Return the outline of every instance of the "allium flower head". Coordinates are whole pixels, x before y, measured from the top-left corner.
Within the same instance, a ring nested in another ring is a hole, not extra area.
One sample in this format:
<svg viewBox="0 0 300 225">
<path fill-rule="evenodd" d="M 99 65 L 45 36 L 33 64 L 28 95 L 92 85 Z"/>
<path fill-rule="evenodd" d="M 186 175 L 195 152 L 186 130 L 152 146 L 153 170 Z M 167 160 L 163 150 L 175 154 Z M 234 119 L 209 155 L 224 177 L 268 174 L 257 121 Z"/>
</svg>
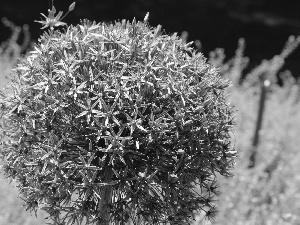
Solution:
<svg viewBox="0 0 300 225">
<path fill-rule="evenodd" d="M 135 20 L 110 23 L 98 23 L 85 20 L 75 26 L 69 26 L 61 31 L 46 32 L 42 35 L 32 51 L 19 63 L 12 73 L 13 81 L 9 86 L 12 91 L 0 97 L 0 158 L 3 162 L 3 170 L 6 176 L 16 180 L 20 193 L 28 209 L 35 212 L 39 209 L 46 211 L 52 224 L 103 224 L 121 224 L 132 223 L 136 225 L 190 224 L 196 213 L 206 212 L 207 219 L 214 219 L 216 214 L 214 199 L 218 193 L 217 174 L 229 178 L 237 155 L 231 140 L 231 133 L 235 122 L 232 108 L 226 101 L 225 90 L 230 84 L 228 80 L 223 79 L 215 68 L 206 62 L 206 58 L 175 34 L 169 35 L 165 34 L 161 25 L 150 27 L 147 16 L 143 22 Z M 52 28 L 59 25 L 62 13 L 55 16 L 55 8 L 53 6 L 43 26 Z M 75 6 L 71 4 L 69 11 Z"/>
</svg>

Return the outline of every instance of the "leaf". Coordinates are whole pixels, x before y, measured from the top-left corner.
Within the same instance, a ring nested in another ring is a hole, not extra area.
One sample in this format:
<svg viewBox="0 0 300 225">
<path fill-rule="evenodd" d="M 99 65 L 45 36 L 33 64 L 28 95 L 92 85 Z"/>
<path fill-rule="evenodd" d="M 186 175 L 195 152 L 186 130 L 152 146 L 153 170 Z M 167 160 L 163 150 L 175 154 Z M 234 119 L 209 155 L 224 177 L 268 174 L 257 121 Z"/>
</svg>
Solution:
<svg viewBox="0 0 300 225">
<path fill-rule="evenodd" d="M 119 181 L 113 181 L 109 182 L 105 182 L 99 183 L 95 183 L 92 185 L 101 186 L 99 187 L 104 186 L 110 186 L 115 185 L 119 183 Z"/>
<path fill-rule="evenodd" d="M 89 33 L 92 35 L 96 37 L 101 37 L 102 39 L 110 41 L 110 39 L 109 39 L 103 35 L 98 33 Z"/>
<path fill-rule="evenodd" d="M 95 154 L 96 153 L 92 153 L 88 161 L 87 165 L 90 165 L 93 160 L 94 160 Z"/>
<path fill-rule="evenodd" d="M 121 155 L 119 155 L 119 159 L 125 164 L 123 165 L 127 165 L 123 156 Z M 126 168 L 127 170 L 127 167 Z M 125 176 L 126 176 L 126 175 L 125 174 Z"/>
<path fill-rule="evenodd" d="M 16 70 L 20 70 L 27 71 L 31 70 L 26 66 L 20 66 L 16 68 L 14 69 Z"/>
<path fill-rule="evenodd" d="M 150 132 L 148 131 L 140 125 L 136 124 L 136 127 L 142 131 L 146 133 Z"/>
<path fill-rule="evenodd" d="M 85 160 L 81 154 L 79 154 L 79 157 L 84 166 L 87 165 L 87 164 Z"/>
<path fill-rule="evenodd" d="M 184 108 L 186 105 L 185 101 L 182 95 L 180 95 L 181 101 L 181 106 Z"/>
<path fill-rule="evenodd" d="M 105 120 L 104 125 L 106 127 L 108 127 L 109 117 L 107 116 Z"/>
<path fill-rule="evenodd" d="M 116 177 L 119 179 L 122 177 L 120 175 L 113 167 L 112 170 Z"/>
<path fill-rule="evenodd" d="M 79 169 L 78 174 L 79 172 L 84 180 L 85 185 L 88 185 L 90 183 L 88 177 L 80 170 Z"/>
<path fill-rule="evenodd" d="M 86 110 L 88 110 L 88 107 L 87 107 L 79 102 L 75 103 L 82 108 Z"/>
<path fill-rule="evenodd" d="M 107 113 L 103 113 L 97 110 L 93 110 L 91 111 L 97 114 L 93 115 L 93 117 L 98 117 L 96 118 L 100 117 L 104 117 L 108 118 L 108 114 Z M 99 122 L 100 121 L 94 121 L 99 125 L 97 126 L 101 126 Z"/>
<path fill-rule="evenodd" d="M 145 179 L 149 180 L 153 180 L 151 179 L 156 175 L 159 170 L 155 170 L 155 172 L 154 172 Z"/>
<path fill-rule="evenodd" d="M 90 112 L 88 111 L 83 111 L 83 112 L 76 116 L 75 118 L 79 118 L 83 116 L 88 114 Z"/>
<path fill-rule="evenodd" d="M 53 154 L 53 152 L 48 152 L 48 153 L 44 155 L 41 159 L 42 160 L 46 159 L 47 158 Z"/>
<path fill-rule="evenodd" d="M 85 81 L 79 85 L 76 89 L 79 91 L 84 88 L 87 82 L 88 81 Z"/>
<path fill-rule="evenodd" d="M 92 110 L 90 111 L 94 114 L 97 114 L 96 117 L 100 117 L 104 115 L 107 115 L 107 113 L 102 113 L 101 111 L 97 110 Z"/>
</svg>

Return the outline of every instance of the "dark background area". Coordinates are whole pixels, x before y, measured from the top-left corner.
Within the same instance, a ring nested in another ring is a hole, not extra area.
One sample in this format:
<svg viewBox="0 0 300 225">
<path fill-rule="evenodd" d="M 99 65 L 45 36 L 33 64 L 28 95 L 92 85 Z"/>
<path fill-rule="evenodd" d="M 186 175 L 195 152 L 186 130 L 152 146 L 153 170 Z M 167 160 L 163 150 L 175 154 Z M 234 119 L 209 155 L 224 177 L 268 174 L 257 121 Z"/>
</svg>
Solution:
<svg viewBox="0 0 300 225">
<path fill-rule="evenodd" d="M 261 59 L 269 59 L 280 52 L 286 41 L 290 35 L 300 35 L 300 0 L 77 0 L 75 9 L 62 21 L 76 25 L 80 20 L 86 18 L 98 22 L 107 21 L 105 22 L 121 19 L 129 19 L 131 22 L 134 16 L 138 20 L 142 20 L 148 11 L 150 14 L 149 24 L 153 26 L 161 24 L 166 33 L 170 34 L 176 32 L 180 35 L 183 30 L 189 33 L 188 41 L 200 40 L 203 46 L 202 50 L 205 56 L 208 57 L 209 52 L 218 47 L 224 48 L 227 56 L 232 57 L 237 46 L 237 42 L 240 37 L 246 38 L 246 50 L 245 54 L 250 57 L 252 67 L 260 63 Z M 0 4 L 0 17 L 5 17 L 12 21 L 17 25 L 28 24 L 31 35 L 32 41 L 36 41 L 43 31 L 40 24 L 33 22 L 42 18 L 41 13 L 48 15 L 47 11 L 51 4 L 51 0 L 2 0 Z M 300 77 L 300 50 L 298 49 L 288 59 L 284 68 L 291 70 L 294 76 Z M 54 4 L 57 10 L 67 12 L 69 5 L 75 0 L 55 0 Z M 11 31 L 2 24 L 0 26 L 0 43 L 8 39 Z"/>
</svg>

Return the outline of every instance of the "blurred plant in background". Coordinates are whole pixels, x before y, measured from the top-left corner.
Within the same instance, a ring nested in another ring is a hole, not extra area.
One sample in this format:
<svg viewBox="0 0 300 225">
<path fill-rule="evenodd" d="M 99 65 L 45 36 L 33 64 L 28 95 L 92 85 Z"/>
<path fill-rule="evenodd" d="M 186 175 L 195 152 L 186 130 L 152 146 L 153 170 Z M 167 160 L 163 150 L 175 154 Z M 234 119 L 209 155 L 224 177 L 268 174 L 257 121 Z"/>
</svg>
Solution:
<svg viewBox="0 0 300 225">
<path fill-rule="evenodd" d="M 38 212 L 38 218 L 36 218 L 27 211 L 26 211 L 21 207 L 23 203 L 22 199 L 17 199 L 18 193 L 18 189 L 15 187 L 11 187 L 16 185 L 15 181 L 8 184 L 7 179 L 4 179 L 2 174 L 0 174 L 0 200 L 0 225 L 38 225 L 45 224 L 45 220 L 46 214 L 42 212 Z M 10 29 L 12 33 L 9 39 L 5 42 L 1 43 L 0 48 L 0 89 L 4 88 L 10 78 L 9 74 L 20 58 L 27 48 L 30 48 L 30 35 L 27 24 L 21 27 L 17 26 L 10 21 L 5 18 L 2 18 L 2 23 Z"/>
<path fill-rule="evenodd" d="M 0 48 L 0 88 L 3 88 L 5 83 L 6 76 L 8 76 L 12 68 L 17 62 L 17 61 L 20 57 L 22 52 L 23 52 L 29 47 L 30 43 L 30 36 L 29 29 L 27 25 L 23 25 L 22 27 L 17 26 L 6 18 L 2 18 L 1 21 L 6 27 L 10 29 L 12 33 L 10 38 L 5 42 L 1 43 Z"/>
<path fill-rule="evenodd" d="M 265 60 L 248 74 L 243 74 L 249 59 L 243 56 L 245 41 L 241 39 L 234 58 L 225 62 L 224 50 L 218 49 L 210 54 L 210 61 L 219 67 L 223 76 L 228 77 L 233 83 L 228 99 L 238 110 L 238 126 L 236 130 L 236 147 L 243 150 L 234 171 L 234 179 L 224 181 L 221 186 L 222 192 L 219 204 L 218 220 L 212 224 L 222 225 L 231 224 L 300 224 L 299 214 L 300 210 L 300 195 L 298 189 L 300 185 L 300 176 L 298 171 L 300 163 L 300 154 L 299 150 L 300 142 L 299 136 L 300 120 L 300 91 L 299 82 L 291 75 L 289 71 L 279 72 L 286 58 L 298 47 L 300 38 L 291 36 L 280 54 L 269 60 Z M 249 170 L 249 162 L 253 146 L 253 140 L 257 117 L 261 87 L 261 83 L 265 80 L 271 81 L 266 96 L 266 103 L 261 130 L 259 131 L 260 140 L 256 150 L 256 165 Z"/>
</svg>

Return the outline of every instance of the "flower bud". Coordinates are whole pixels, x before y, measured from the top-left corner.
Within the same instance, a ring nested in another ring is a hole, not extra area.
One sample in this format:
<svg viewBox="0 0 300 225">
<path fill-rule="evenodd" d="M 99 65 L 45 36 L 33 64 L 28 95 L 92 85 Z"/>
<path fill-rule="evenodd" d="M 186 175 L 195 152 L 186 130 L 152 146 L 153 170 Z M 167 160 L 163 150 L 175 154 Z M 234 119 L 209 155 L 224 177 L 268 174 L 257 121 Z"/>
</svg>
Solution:
<svg viewBox="0 0 300 225">
<path fill-rule="evenodd" d="M 144 18 L 144 22 L 148 22 L 149 18 L 149 12 L 147 12 L 146 16 Z"/>
<path fill-rule="evenodd" d="M 73 2 L 69 7 L 69 11 L 70 11 L 74 10 L 75 6 L 75 2 Z"/>
</svg>

